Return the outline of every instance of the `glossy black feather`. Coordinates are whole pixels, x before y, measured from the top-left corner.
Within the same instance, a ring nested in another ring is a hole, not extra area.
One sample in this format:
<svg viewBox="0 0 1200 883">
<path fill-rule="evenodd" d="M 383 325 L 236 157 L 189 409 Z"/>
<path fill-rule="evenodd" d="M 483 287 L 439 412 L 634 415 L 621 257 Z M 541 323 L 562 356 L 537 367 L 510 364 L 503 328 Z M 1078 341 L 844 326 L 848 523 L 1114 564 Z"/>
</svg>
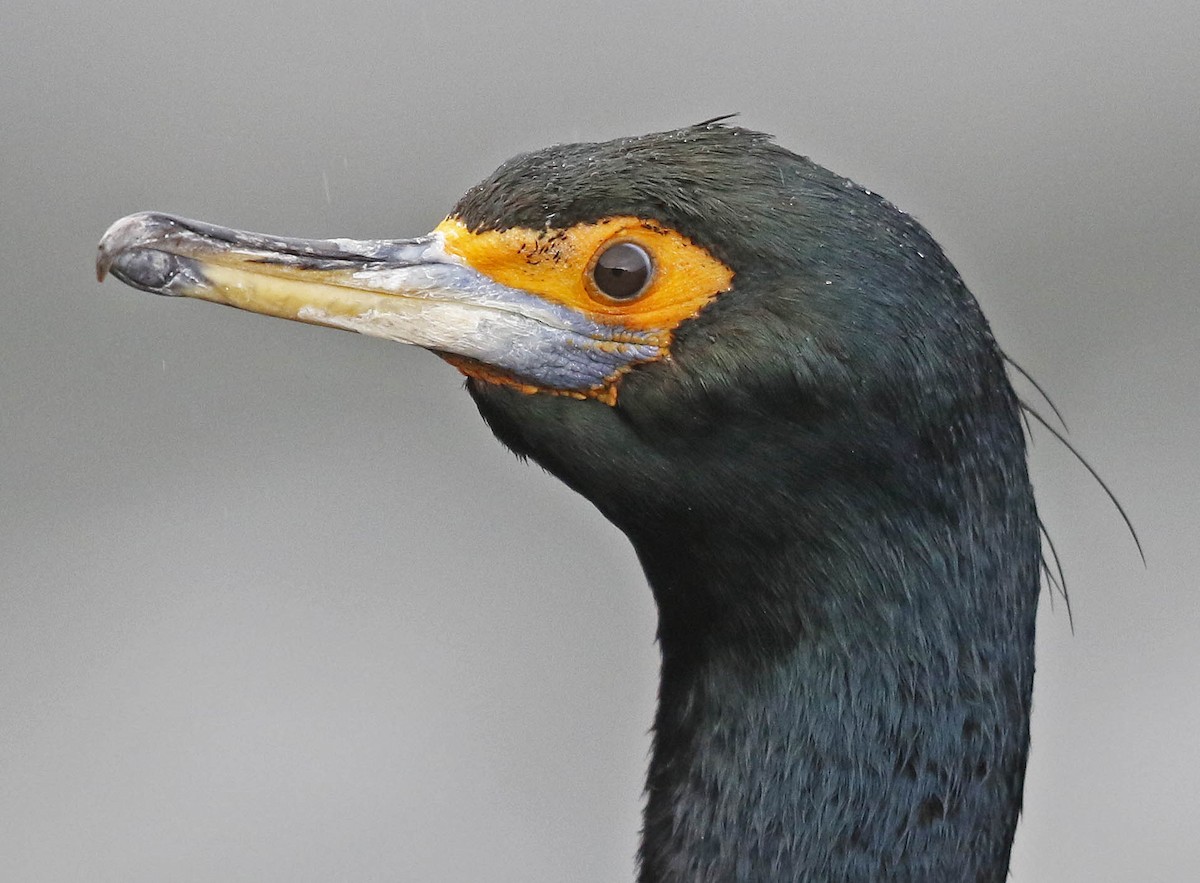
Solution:
<svg viewBox="0 0 1200 883">
<path fill-rule="evenodd" d="M 984 317 L 955 270 L 923 227 L 879 197 L 748 130 L 709 125 L 632 139 L 552 148 L 512 160 L 464 197 L 454 212 L 472 228 L 565 226 L 578 221 L 628 213 L 658 220 L 706 247 L 735 271 L 734 287 L 677 332 L 670 359 L 636 368 L 623 379 L 617 406 L 469 382 L 480 411 L 504 444 L 538 462 L 586 497 L 629 536 L 658 602 L 663 663 L 641 855 L 641 881 L 1004 880 L 1019 808 L 1026 756 L 1040 557 L 1038 519 L 1028 478 L 1018 404 Z"/>
</svg>

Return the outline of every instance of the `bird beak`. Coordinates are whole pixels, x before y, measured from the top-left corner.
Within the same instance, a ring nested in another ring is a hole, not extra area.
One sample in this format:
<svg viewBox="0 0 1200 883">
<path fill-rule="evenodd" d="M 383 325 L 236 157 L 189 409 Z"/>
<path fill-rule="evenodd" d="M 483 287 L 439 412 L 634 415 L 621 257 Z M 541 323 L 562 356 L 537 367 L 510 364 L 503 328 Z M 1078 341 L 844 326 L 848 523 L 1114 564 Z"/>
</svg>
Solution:
<svg viewBox="0 0 1200 883">
<path fill-rule="evenodd" d="M 655 344 L 631 339 L 613 341 L 610 330 L 569 307 L 496 282 L 445 249 L 442 233 L 406 240 L 307 240 L 250 233 L 158 213 L 138 213 L 115 222 L 100 240 L 96 268 L 99 281 L 109 273 L 134 288 L 161 295 L 192 297 L 277 317 L 348 330 L 422 347 L 438 352 L 470 374 L 464 364 L 482 366 L 490 380 L 497 376 L 533 391 L 544 388 L 575 393 L 598 388 L 625 365 L 657 356 Z"/>
</svg>

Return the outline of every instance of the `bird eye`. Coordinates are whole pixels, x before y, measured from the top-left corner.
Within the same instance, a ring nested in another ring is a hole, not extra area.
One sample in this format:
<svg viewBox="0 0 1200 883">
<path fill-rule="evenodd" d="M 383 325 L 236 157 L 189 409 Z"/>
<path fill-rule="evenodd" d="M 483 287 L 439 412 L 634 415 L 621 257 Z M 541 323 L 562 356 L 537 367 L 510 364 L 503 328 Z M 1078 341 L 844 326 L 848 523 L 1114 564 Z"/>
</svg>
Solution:
<svg viewBox="0 0 1200 883">
<path fill-rule="evenodd" d="M 653 273 L 653 262 L 647 251 L 637 244 L 630 242 L 619 242 L 609 246 L 597 256 L 591 269 L 592 280 L 597 290 L 606 297 L 618 301 L 630 301 L 645 291 Z"/>
</svg>

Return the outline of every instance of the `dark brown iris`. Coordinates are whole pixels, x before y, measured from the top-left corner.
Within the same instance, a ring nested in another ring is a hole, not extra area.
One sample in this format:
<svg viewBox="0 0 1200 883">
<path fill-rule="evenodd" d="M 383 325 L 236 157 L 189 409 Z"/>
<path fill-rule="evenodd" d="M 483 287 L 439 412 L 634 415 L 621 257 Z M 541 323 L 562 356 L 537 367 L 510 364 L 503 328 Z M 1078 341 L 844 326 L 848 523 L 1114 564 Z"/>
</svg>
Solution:
<svg viewBox="0 0 1200 883">
<path fill-rule="evenodd" d="M 643 293 L 652 277 L 653 263 L 647 251 L 640 246 L 631 242 L 619 242 L 608 247 L 597 258 L 592 269 L 592 277 L 598 291 L 610 299 L 621 301 L 631 300 Z"/>
</svg>

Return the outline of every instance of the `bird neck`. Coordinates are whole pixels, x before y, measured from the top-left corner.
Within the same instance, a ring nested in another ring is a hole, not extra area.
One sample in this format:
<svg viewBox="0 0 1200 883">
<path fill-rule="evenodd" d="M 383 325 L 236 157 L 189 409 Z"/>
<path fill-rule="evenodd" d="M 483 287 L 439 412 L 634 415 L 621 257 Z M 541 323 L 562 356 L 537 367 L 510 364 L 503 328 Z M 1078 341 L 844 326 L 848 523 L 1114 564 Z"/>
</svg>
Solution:
<svg viewBox="0 0 1200 883">
<path fill-rule="evenodd" d="M 695 383 L 683 372 L 684 394 L 651 372 L 629 379 L 618 408 L 474 383 L 468 386 L 494 433 L 518 454 L 531 457 L 593 502 L 631 539 L 658 604 L 662 670 L 640 856 L 640 883 L 770 880 L 1004 880 L 1020 803 L 1027 749 L 1040 552 L 1038 518 L 1028 477 L 1017 403 L 989 338 L 963 339 L 964 323 L 948 323 L 945 338 L 922 337 L 954 355 L 932 361 L 944 373 L 915 380 L 898 367 L 846 388 L 801 370 L 768 373 L 762 384 Z"/>
<path fill-rule="evenodd" d="M 1027 748 L 1036 592 L 1036 541 L 1016 518 L 1019 536 L 999 536 L 989 549 L 968 541 L 979 519 L 954 516 L 940 544 L 929 545 L 936 532 L 910 524 L 900 531 L 865 518 L 833 542 L 781 542 L 771 548 L 705 541 L 668 555 L 643 543 L 638 549 L 660 607 L 661 685 L 647 789 L 640 881 L 953 879 L 1003 881 L 1019 809 Z M 1016 558 L 994 550 L 1015 547 L 1026 553 Z M 956 550 L 972 548 L 969 562 Z"/>
</svg>

